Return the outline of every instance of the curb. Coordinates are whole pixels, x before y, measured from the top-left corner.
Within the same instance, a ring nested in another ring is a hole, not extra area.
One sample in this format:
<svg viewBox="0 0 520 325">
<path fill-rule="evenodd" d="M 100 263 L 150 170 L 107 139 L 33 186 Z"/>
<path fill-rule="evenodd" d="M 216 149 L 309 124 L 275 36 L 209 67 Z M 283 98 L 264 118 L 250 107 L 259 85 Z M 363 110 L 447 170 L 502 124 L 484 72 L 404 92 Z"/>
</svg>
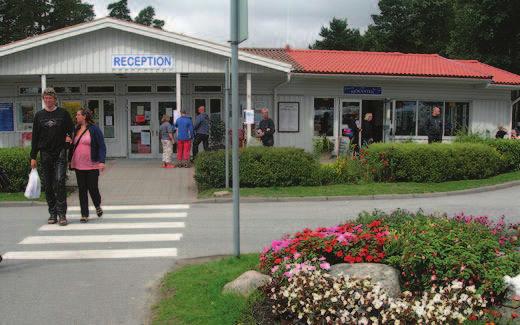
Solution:
<svg viewBox="0 0 520 325">
<path fill-rule="evenodd" d="M 520 186 L 520 180 L 493 185 L 474 188 L 470 189 L 447 192 L 420 193 L 414 194 L 393 194 L 375 195 L 353 196 L 327 196 L 305 197 L 241 197 L 240 202 L 249 203 L 276 202 L 311 202 L 334 201 L 351 201 L 374 200 L 396 200 L 403 199 L 426 198 L 431 198 L 481 193 L 505 189 L 513 187 Z M 213 204 L 218 203 L 232 203 L 232 197 L 227 197 L 225 198 L 218 198 L 200 199 L 192 203 L 195 204 L 205 204 L 209 203 Z"/>
<path fill-rule="evenodd" d="M 42 206 L 46 206 L 47 204 L 46 202 L 32 201 L 3 201 L 5 202 L 0 202 L 0 208 L 5 207 L 27 207 Z"/>
</svg>

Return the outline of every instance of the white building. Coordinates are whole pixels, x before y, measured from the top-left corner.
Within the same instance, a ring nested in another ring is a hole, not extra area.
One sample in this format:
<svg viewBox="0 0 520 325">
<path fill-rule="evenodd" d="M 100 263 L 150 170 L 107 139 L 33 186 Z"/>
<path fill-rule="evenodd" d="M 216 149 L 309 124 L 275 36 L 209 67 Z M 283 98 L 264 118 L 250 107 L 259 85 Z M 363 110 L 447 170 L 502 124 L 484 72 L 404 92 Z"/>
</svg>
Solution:
<svg viewBox="0 0 520 325">
<path fill-rule="evenodd" d="M 196 107 L 204 104 L 211 114 L 223 117 L 225 63 L 231 55 L 229 46 L 110 18 L 102 19 L 58 30 L 9 44 L 0 47 L 0 147 L 27 145 L 30 141 L 32 117 L 35 110 L 41 109 L 41 89 L 51 85 L 58 92 L 59 105 L 73 112 L 82 105 L 96 111 L 96 122 L 104 130 L 109 157 L 154 158 L 160 155 L 158 129 L 161 115 L 182 108 L 194 117 Z M 368 112 L 374 113 L 378 140 L 385 141 L 404 138 L 425 139 L 423 125 L 433 105 L 442 105 L 445 124 L 445 139 L 465 128 L 494 135 L 499 125 L 510 128 L 520 122 L 518 113 L 513 114 L 512 94 L 520 89 L 520 76 L 473 61 L 454 61 L 436 55 L 279 49 L 242 49 L 240 56 L 240 96 L 242 108 L 258 109 L 268 107 L 276 126 L 275 145 L 300 147 L 311 151 L 314 136 L 336 137 L 344 126 L 346 116 L 353 113 L 361 116 Z"/>
</svg>

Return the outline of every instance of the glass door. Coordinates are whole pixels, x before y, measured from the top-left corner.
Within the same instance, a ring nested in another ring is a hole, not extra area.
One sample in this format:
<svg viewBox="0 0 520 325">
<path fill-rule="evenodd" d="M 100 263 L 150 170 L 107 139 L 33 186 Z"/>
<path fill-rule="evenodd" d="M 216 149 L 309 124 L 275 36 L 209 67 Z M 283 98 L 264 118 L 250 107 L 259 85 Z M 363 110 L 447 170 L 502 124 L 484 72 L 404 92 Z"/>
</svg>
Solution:
<svg viewBox="0 0 520 325">
<path fill-rule="evenodd" d="M 194 100 L 195 116 L 198 115 L 198 108 L 203 105 L 206 109 L 206 113 L 210 118 L 210 119 L 214 116 L 219 116 L 217 117 L 222 118 L 222 99 L 220 98 L 196 98 Z"/>
<path fill-rule="evenodd" d="M 153 103 L 150 101 L 129 101 L 129 131 L 130 145 L 129 158 L 153 158 L 157 153 L 156 149 L 157 147 L 157 138 L 152 135 L 154 131 L 153 127 L 155 123 L 152 122 L 153 111 Z"/>
<path fill-rule="evenodd" d="M 173 121 L 174 117 L 173 115 L 176 108 L 176 102 L 174 101 L 159 101 L 158 104 L 158 111 L 156 123 L 158 132 L 157 133 L 157 139 L 158 149 L 155 151 L 158 152 L 158 158 L 161 154 L 162 156 L 163 150 L 161 140 L 161 136 L 160 134 L 159 127 L 162 123 L 162 119 L 165 114 L 166 114 L 171 117 L 170 118 L 170 122 L 173 126 Z"/>
<path fill-rule="evenodd" d="M 347 137 L 351 138 L 351 141 L 355 141 L 358 146 L 361 146 L 361 137 L 357 130 L 361 128 L 361 118 L 362 114 L 361 101 L 359 100 L 343 100 L 341 104 L 340 118 L 340 122 L 339 129 L 340 137 Z"/>
</svg>

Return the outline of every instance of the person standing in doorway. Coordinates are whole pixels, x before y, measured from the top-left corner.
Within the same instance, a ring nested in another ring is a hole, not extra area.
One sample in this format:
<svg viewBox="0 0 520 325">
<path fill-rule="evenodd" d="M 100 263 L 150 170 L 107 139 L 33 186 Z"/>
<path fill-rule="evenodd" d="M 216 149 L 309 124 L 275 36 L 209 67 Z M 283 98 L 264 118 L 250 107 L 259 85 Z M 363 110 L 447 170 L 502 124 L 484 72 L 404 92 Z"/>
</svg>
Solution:
<svg viewBox="0 0 520 325">
<path fill-rule="evenodd" d="M 438 142 L 442 142 L 443 123 L 441 115 L 441 110 L 439 106 L 434 106 L 431 115 L 427 121 L 425 126 L 428 138 L 428 142 L 429 144 Z"/>
<path fill-rule="evenodd" d="M 210 124 L 208 115 L 205 112 L 205 107 L 201 105 L 198 109 L 198 115 L 195 119 L 195 122 L 193 127 L 195 135 L 193 146 L 193 161 L 198 153 L 199 146 L 202 141 L 204 151 L 207 151 L 209 148 L 209 130 Z"/>
<path fill-rule="evenodd" d="M 259 124 L 259 128 L 257 131 L 257 137 L 261 140 L 263 145 L 267 147 L 272 147 L 274 144 L 274 140 L 275 126 L 273 120 L 269 116 L 269 111 L 266 107 L 261 109 L 262 119 Z"/>
<path fill-rule="evenodd" d="M 367 146 L 374 142 L 374 133 L 373 118 L 373 114 L 371 113 L 366 113 L 363 121 L 361 126 L 362 144 L 363 146 Z"/>
<path fill-rule="evenodd" d="M 37 112 L 34 116 L 33 122 L 31 152 L 30 155 L 31 160 L 30 164 L 32 169 L 37 168 L 37 158 L 38 152 L 40 153 L 47 204 L 50 216 L 48 220 L 49 225 L 58 223 L 62 226 L 66 226 L 68 222 L 66 216 L 67 208 L 66 195 L 66 189 L 67 149 L 72 141 L 72 136 L 74 127 L 71 116 L 63 109 L 56 106 L 57 98 L 54 88 L 46 88 L 43 92 L 42 96 L 44 104 L 44 109 Z"/>
<path fill-rule="evenodd" d="M 172 164 L 173 148 L 173 127 L 170 123 L 170 116 L 164 114 L 161 120 L 160 131 L 160 135 L 163 151 L 162 160 L 163 164 L 162 168 L 172 168 L 175 166 Z"/>
<path fill-rule="evenodd" d="M 191 148 L 191 142 L 194 137 L 193 128 L 193 124 L 191 118 L 187 116 L 186 111 L 182 110 L 181 113 L 181 117 L 178 118 L 175 123 L 175 126 L 177 130 L 177 140 L 178 144 L 177 149 L 177 161 L 178 167 L 189 167 L 190 156 Z"/>
<path fill-rule="evenodd" d="M 88 109 L 81 109 L 76 114 L 76 119 L 77 123 L 73 145 L 70 155 L 71 169 L 75 170 L 76 177 L 79 191 L 79 198 L 81 210 L 81 215 L 80 222 L 84 223 L 88 222 L 89 214 L 88 195 L 89 193 L 95 207 L 97 216 L 100 217 L 104 214 L 101 205 L 101 197 L 98 184 L 100 172 L 105 169 L 106 147 L 103 134 L 100 128 L 96 125 L 92 119 L 92 111 Z"/>
</svg>

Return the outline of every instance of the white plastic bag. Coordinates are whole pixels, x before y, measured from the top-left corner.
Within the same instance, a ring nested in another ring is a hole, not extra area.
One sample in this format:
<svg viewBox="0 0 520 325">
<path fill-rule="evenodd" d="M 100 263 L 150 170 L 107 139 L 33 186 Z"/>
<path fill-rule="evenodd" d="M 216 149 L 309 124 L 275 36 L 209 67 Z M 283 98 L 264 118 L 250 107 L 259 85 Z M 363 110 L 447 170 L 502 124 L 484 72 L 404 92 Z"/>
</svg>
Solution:
<svg viewBox="0 0 520 325">
<path fill-rule="evenodd" d="M 41 184 L 37 169 L 32 169 L 29 175 L 29 179 L 25 192 L 25 197 L 28 199 L 37 199 L 40 197 L 41 191 Z"/>
</svg>

